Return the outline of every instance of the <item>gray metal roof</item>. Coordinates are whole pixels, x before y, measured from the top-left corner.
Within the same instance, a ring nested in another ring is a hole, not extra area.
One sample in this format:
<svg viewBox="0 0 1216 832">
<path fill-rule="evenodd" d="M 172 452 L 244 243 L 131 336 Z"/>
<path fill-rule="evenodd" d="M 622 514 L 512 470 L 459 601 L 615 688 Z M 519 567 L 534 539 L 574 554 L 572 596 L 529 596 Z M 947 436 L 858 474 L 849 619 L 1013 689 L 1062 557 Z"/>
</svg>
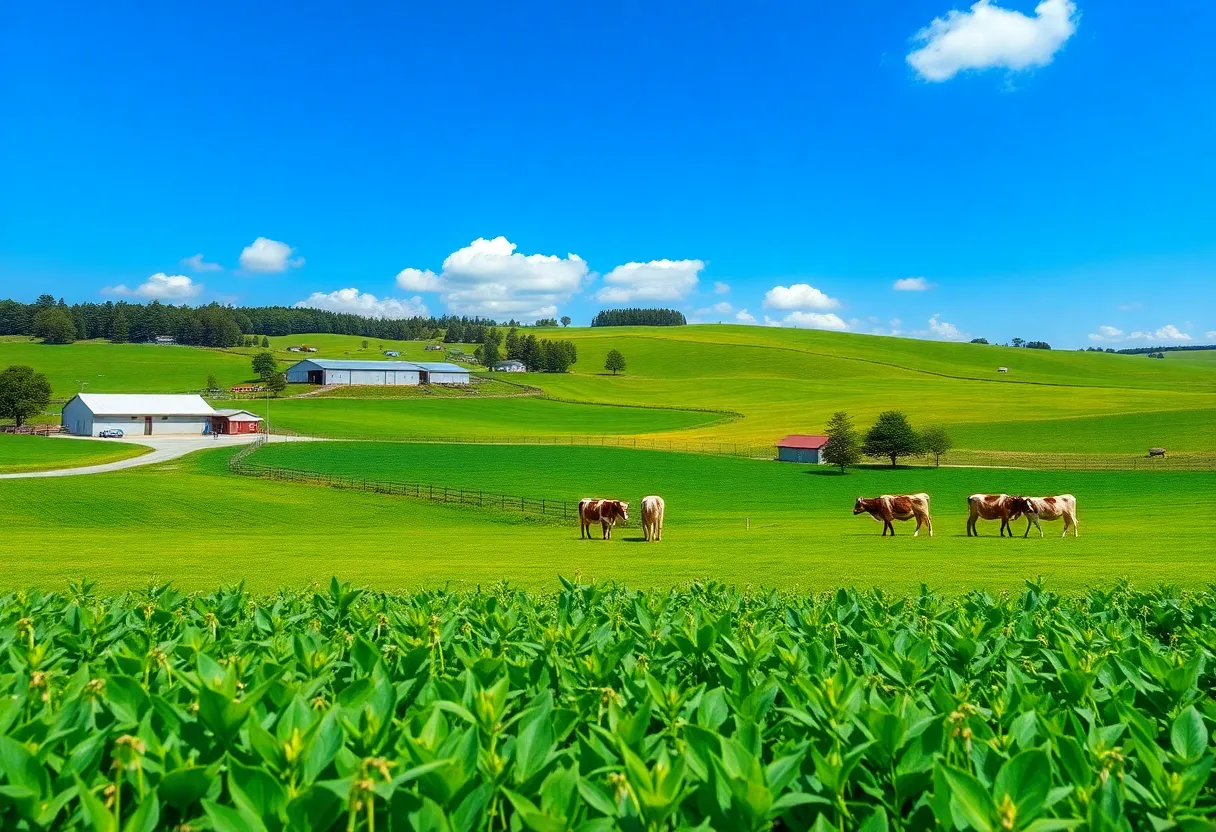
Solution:
<svg viewBox="0 0 1216 832">
<path fill-rule="evenodd" d="M 123 416 L 160 415 L 181 416 L 209 416 L 214 414 L 213 408 L 197 395 L 175 394 L 115 394 L 81 393 L 73 398 L 79 399 L 94 415 Z"/>
<path fill-rule="evenodd" d="M 348 360 L 309 358 L 297 363 L 310 363 L 323 369 L 336 370 L 411 371 L 426 370 L 432 372 L 445 372 L 466 373 L 470 371 L 455 364 L 447 362 L 421 362 L 399 361 L 365 360 Z"/>
</svg>

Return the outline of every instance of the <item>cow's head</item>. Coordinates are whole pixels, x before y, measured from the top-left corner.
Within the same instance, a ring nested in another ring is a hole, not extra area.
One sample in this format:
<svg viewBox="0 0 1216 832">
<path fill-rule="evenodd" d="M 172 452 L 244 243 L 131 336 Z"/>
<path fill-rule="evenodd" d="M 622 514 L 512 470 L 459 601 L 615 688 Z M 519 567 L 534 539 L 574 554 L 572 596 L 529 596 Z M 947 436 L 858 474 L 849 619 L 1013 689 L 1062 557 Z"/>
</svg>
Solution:
<svg viewBox="0 0 1216 832">
<path fill-rule="evenodd" d="M 1009 504 L 1009 514 L 1012 520 L 1024 515 L 1032 515 L 1037 513 L 1036 509 L 1032 501 L 1028 497 L 1022 496 L 1011 496 Z"/>
<path fill-rule="evenodd" d="M 624 523 L 628 521 L 628 502 L 618 501 L 616 502 L 618 516 L 621 522 Z"/>
<path fill-rule="evenodd" d="M 868 510 L 865 504 L 866 502 L 864 498 L 858 497 L 853 510 L 853 514 L 856 515 L 866 512 Z"/>
</svg>

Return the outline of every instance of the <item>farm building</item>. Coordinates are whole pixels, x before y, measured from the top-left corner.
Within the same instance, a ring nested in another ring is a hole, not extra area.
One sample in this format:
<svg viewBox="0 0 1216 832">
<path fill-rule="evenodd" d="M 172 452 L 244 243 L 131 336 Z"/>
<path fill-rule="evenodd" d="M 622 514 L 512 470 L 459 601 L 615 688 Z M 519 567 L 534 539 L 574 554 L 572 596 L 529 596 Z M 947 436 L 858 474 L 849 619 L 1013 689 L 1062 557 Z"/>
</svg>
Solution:
<svg viewBox="0 0 1216 832">
<path fill-rule="evenodd" d="M 155 394 L 92 394 L 82 393 L 75 396 L 63 406 L 61 424 L 75 435 L 97 435 L 106 429 L 121 429 L 127 434 L 157 435 L 164 434 L 201 434 L 210 432 L 215 411 L 199 395 Z"/>
<path fill-rule="evenodd" d="M 225 435 L 254 433 L 258 432 L 262 421 L 261 417 L 246 410 L 228 409 L 216 409 L 211 421 L 211 432 Z"/>
<path fill-rule="evenodd" d="M 515 359 L 497 362 L 493 364 L 492 369 L 495 372 L 526 372 L 527 368 L 523 361 Z"/>
<path fill-rule="evenodd" d="M 828 436 L 820 435 L 788 435 L 778 442 L 778 461 L 818 464 L 823 464 L 822 451 L 828 440 Z"/>
<path fill-rule="evenodd" d="M 288 382 L 330 385 L 365 385 L 386 386 L 432 384 L 466 384 L 470 382 L 469 371 L 455 364 L 444 362 L 368 361 L 324 359 L 306 359 L 289 367 L 286 374 Z"/>
</svg>

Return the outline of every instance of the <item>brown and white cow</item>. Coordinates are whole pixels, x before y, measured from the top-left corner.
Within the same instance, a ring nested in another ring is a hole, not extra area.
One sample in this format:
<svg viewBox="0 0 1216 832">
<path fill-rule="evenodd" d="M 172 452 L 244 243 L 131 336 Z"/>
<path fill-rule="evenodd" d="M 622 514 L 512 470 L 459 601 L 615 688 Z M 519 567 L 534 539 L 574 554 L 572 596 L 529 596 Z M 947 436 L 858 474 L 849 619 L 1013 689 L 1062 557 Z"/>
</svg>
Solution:
<svg viewBox="0 0 1216 832">
<path fill-rule="evenodd" d="M 1076 512 L 1076 498 L 1070 494 L 1037 498 L 1033 497 L 1027 499 L 1029 509 L 1026 513 L 1028 521 L 1024 537 L 1028 536 L 1032 524 L 1039 530 L 1041 539 L 1044 535 L 1039 523 L 1040 519 L 1049 521 L 1064 518 L 1064 528 L 1062 537 L 1066 536 L 1071 526 L 1075 537 L 1079 536 Z"/>
<path fill-rule="evenodd" d="M 973 494 L 968 498 L 969 514 L 966 527 L 967 536 L 978 536 L 977 523 L 979 519 L 1001 521 L 999 535 L 1003 537 L 1007 530 L 1009 538 L 1015 536 L 1009 523 L 1023 514 L 1028 514 L 1031 508 L 1027 497 L 1002 494 Z"/>
<path fill-rule="evenodd" d="M 645 541 L 661 541 L 665 509 L 665 502 L 660 496 L 645 496 L 641 502 L 641 511 L 643 535 Z"/>
<path fill-rule="evenodd" d="M 869 513 L 875 520 L 884 523 L 882 536 L 886 536 L 888 529 L 893 537 L 895 533 L 892 520 L 899 520 L 903 521 L 915 518 L 917 523 L 913 537 L 918 535 L 922 525 L 928 527 L 929 537 L 934 536 L 929 510 L 929 495 L 922 493 L 908 495 L 884 495 L 874 498 L 865 498 L 859 497 L 854 507 L 853 514 Z"/>
<path fill-rule="evenodd" d="M 618 500 L 614 500 L 594 498 L 585 498 L 579 501 L 580 537 L 591 537 L 589 529 L 592 524 L 597 522 L 601 524 L 603 533 L 602 539 L 610 539 L 612 528 L 618 520 L 623 523 L 628 521 L 628 503 Z"/>
</svg>

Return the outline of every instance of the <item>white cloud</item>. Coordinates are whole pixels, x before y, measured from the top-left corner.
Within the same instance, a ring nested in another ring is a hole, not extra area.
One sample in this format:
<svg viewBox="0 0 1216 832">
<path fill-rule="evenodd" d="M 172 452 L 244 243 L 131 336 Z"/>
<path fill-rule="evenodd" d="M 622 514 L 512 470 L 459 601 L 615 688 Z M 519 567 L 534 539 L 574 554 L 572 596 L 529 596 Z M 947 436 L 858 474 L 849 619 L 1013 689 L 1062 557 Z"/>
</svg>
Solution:
<svg viewBox="0 0 1216 832">
<path fill-rule="evenodd" d="M 1036 6 L 1033 17 L 994 5 L 988 0 L 979 0 L 967 11 L 950 10 L 944 17 L 937 18 L 915 35 L 914 40 L 925 44 L 907 55 L 907 61 L 923 79 L 935 82 L 948 80 L 961 71 L 1002 67 L 1016 71 L 1049 64 L 1056 53 L 1075 32 L 1079 16 L 1073 0 L 1043 0 Z"/>
<path fill-rule="evenodd" d="M 1123 331 L 1115 327 L 1107 325 L 1098 326 L 1098 333 L 1088 333 L 1088 338 L 1091 342 L 1098 343 L 1109 341 L 1119 341 L 1125 333 Z"/>
<path fill-rule="evenodd" d="M 804 283 L 800 283 L 789 286 L 775 286 L 765 294 L 763 304 L 765 308 L 785 310 L 832 310 L 840 308 L 840 302 L 814 287 Z"/>
<path fill-rule="evenodd" d="M 460 314 L 495 317 L 551 317 L 557 312 L 557 304 L 567 301 L 581 286 L 589 271 L 586 262 L 573 253 L 566 256 L 516 253 L 517 245 L 500 236 L 490 240 L 480 238 L 451 254 L 444 261 L 438 282 L 441 298 L 450 311 Z"/>
<path fill-rule="evenodd" d="M 850 324 L 834 313 L 822 313 L 816 312 L 794 311 L 780 319 L 775 319 L 765 316 L 765 326 L 786 327 L 838 331 L 846 331 L 850 330 Z"/>
<path fill-rule="evenodd" d="M 298 302 L 293 306 L 303 308 L 312 308 L 377 318 L 400 319 L 418 316 L 425 317 L 430 312 L 418 296 L 406 299 L 386 298 L 381 299 L 369 293 L 361 293 L 356 287 L 337 290 L 329 293 L 317 292 L 311 294 L 307 299 Z"/>
<path fill-rule="evenodd" d="M 103 294 L 125 297 L 138 297 L 150 299 L 177 300 L 192 298 L 198 295 L 204 288 L 202 284 L 195 283 L 190 277 L 182 275 L 168 275 L 164 273 L 158 273 L 151 276 L 143 283 L 133 289 L 121 284 L 101 289 Z"/>
<path fill-rule="evenodd" d="M 911 277 L 899 279 L 895 281 L 892 288 L 896 291 L 925 291 L 931 288 L 924 277 Z"/>
<path fill-rule="evenodd" d="M 729 293 L 731 288 L 729 284 L 719 281 L 713 283 L 713 292 L 720 295 Z"/>
<path fill-rule="evenodd" d="M 1156 342 L 1177 341 L 1189 341 L 1193 340 L 1190 335 L 1181 331 L 1172 324 L 1167 324 L 1154 331 L 1135 331 L 1127 336 L 1127 340 L 1152 341 Z"/>
<path fill-rule="evenodd" d="M 251 272 L 264 273 L 281 273 L 291 268 L 297 268 L 303 265 L 305 261 L 303 257 L 292 258 L 295 249 L 288 244 L 263 237 L 257 237 L 254 242 L 242 250 L 239 260 L 241 267 Z"/>
<path fill-rule="evenodd" d="M 407 268 L 399 272 L 396 278 L 396 282 L 399 287 L 407 291 L 424 292 L 433 292 L 438 291 L 443 287 L 439 277 L 429 270 L 421 270 L 413 268 Z"/>
<path fill-rule="evenodd" d="M 1215 330 L 1205 332 L 1205 340 L 1210 341 L 1216 341 L 1216 330 Z"/>
<path fill-rule="evenodd" d="M 739 310 L 735 317 L 738 322 L 745 324 L 755 324 L 758 320 L 745 308 L 740 310 Z"/>
<path fill-rule="evenodd" d="M 645 262 L 632 262 L 618 266 L 604 276 L 604 286 L 595 295 L 596 299 L 603 303 L 620 304 L 641 301 L 680 301 L 697 288 L 699 272 L 706 266 L 702 260 L 672 260 L 664 259 Z"/>
<path fill-rule="evenodd" d="M 963 340 L 967 338 L 967 334 L 960 331 L 955 325 L 940 320 L 940 314 L 935 314 L 928 321 L 929 330 L 928 334 L 941 340 Z"/>
<path fill-rule="evenodd" d="M 724 301 L 716 304 L 712 307 L 714 311 L 722 315 L 730 314 L 733 310 L 733 306 L 729 303 Z"/>
<path fill-rule="evenodd" d="M 217 263 L 206 262 L 201 253 L 180 260 L 180 264 L 196 273 L 220 271 L 224 268 Z"/>
</svg>

